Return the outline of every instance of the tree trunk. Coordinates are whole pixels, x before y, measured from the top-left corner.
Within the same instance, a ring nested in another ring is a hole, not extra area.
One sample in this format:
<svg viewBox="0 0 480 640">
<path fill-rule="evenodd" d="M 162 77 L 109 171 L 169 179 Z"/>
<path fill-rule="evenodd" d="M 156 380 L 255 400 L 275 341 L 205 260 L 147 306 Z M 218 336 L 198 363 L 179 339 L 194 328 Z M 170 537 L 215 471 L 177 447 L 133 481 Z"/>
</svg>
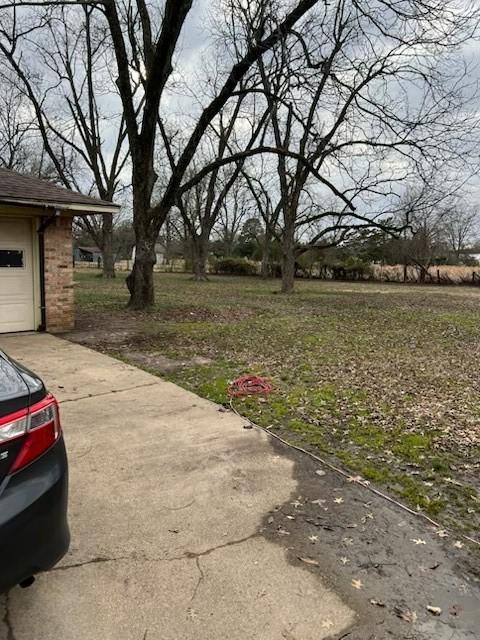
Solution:
<svg viewBox="0 0 480 640">
<path fill-rule="evenodd" d="M 151 307 L 154 303 L 154 290 L 153 269 L 156 262 L 155 245 L 156 239 L 156 235 L 150 232 L 141 222 L 139 223 L 134 222 L 135 235 L 136 239 L 135 259 L 132 271 L 126 278 L 126 283 L 130 293 L 130 299 L 128 305 L 130 308 L 139 310 Z"/>
<path fill-rule="evenodd" d="M 133 200 L 133 226 L 135 234 L 135 258 L 132 271 L 126 278 L 126 283 L 130 293 L 128 306 L 133 309 L 142 310 L 153 306 L 155 299 L 153 271 L 156 260 L 155 246 L 161 225 L 149 215 L 154 176 L 153 167 L 153 159 L 140 148 L 137 152 L 137 156 L 133 160 L 132 182 Z M 159 212 L 159 219 L 163 222 L 168 214 L 168 209 Z"/>
<path fill-rule="evenodd" d="M 103 217 L 102 229 L 103 243 L 102 249 L 103 267 L 103 278 L 115 278 L 115 268 L 113 250 L 113 214 L 105 214 Z"/>
<path fill-rule="evenodd" d="M 207 268 L 206 268 L 208 249 L 208 238 L 207 240 L 202 236 L 197 236 L 192 238 L 193 268 L 194 280 L 200 282 L 208 281 Z"/>
<path fill-rule="evenodd" d="M 272 236 L 267 227 L 264 238 L 264 243 L 262 256 L 261 269 L 261 277 L 264 279 L 268 279 L 270 276 L 270 253 Z"/>
<path fill-rule="evenodd" d="M 292 293 L 294 289 L 295 267 L 295 256 L 294 225 L 289 225 L 285 227 L 282 244 L 282 280 L 281 293 Z"/>
</svg>

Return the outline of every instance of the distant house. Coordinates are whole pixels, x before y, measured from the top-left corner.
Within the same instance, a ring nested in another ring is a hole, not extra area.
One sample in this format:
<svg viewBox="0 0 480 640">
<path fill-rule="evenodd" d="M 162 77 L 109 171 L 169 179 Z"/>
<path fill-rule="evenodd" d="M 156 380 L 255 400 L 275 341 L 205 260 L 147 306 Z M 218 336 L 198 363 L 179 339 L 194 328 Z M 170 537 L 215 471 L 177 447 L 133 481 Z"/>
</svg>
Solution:
<svg viewBox="0 0 480 640">
<path fill-rule="evenodd" d="M 468 255 L 470 258 L 475 260 L 480 263 L 480 253 L 478 253 L 472 252 L 474 253 L 469 253 Z"/>
<path fill-rule="evenodd" d="M 94 246 L 87 246 L 89 247 L 81 246 L 77 246 L 74 250 L 74 262 L 98 262 L 99 259 L 102 260 L 102 253 L 98 247 Z"/>
<path fill-rule="evenodd" d="M 475 260 L 476 262 L 480 264 L 480 253 L 478 249 L 478 248 L 473 247 L 475 248 L 461 250 L 459 253 L 460 253 L 460 259 L 464 261 L 467 260 L 472 261 L 470 260 Z"/>
<path fill-rule="evenodd" d="M 160 243 L 156 243 L 155 248 L 156 260 L 156 264 L 160 265 L 164 263 L 165 253 L 166 253 L 166 249 L 164 245 Z M 136 247 L 134 246 L 132 250 L 132 255 L 130 259 L 135 260 L 136 251 Z"/>
</svg>

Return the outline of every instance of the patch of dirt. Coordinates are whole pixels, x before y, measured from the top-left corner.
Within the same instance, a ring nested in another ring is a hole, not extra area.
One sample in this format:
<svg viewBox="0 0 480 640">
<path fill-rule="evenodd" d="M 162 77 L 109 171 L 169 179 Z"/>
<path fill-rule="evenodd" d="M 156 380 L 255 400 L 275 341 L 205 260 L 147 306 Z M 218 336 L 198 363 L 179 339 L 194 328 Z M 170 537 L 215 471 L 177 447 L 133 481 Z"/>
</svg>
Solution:
<svg viewBox="0 0 480 640">
<path fill-rule="evenodd" d="M 356 640 L 477 640 L 480 627 L 480 557 L 478 549 L 451 533 L 436 529 L 376 495 L 354 481 L 350 481 L 306 456 L 275 441 L 273 445 L 279 455 L 286 455 L 294 461 L 294 475 L 298 484 L 297 493 L 285 504 L 278 505 L 264 517 L 262 532 L 268 539 L 284 547 L 290 562 L 325 578 L 330 575 L 331 585 L 360 615 L 352 630 L 341 637 Z"/>
<path fill-rule="evenodd" d="M 64 337 L 71 341 L 104 351 L 118 346 L 127 343 L 138 329 L 136 318 L 131 314 L 125 311 L 119 311 L 115 313 L 100 311 L 93 311 L 77 310 L 76 317 L 76 328 L 72 331 L 67 333 Z"/>
<path fill-rule="evenodd" d="M 146 353 L 135 351 L 129 351 L 128 355 L 128 359 L 132 364 L 161 373 L 169 373 L 187 367 L 206 366 L 212 363 L 211 359 L 199 356 L 195 356 L 189 359 L 178 360 L 167 357 L 158 352 L 150 353 Z"/>
</svg>

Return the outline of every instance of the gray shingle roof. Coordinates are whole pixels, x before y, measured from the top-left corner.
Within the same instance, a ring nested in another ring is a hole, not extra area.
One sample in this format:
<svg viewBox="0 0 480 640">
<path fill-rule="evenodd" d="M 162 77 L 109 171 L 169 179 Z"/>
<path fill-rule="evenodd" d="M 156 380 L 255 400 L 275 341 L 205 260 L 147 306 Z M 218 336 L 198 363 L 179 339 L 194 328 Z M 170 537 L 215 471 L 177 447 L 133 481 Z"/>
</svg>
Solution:
<svg viewBox="0 0 480 640">
<path fill-rule="evenodd" d="M 18 173 L 4 168 L 0 168 L 0 203 L 29 204 L 33 206 L 53 206 L 57 205 L 61 208 L 78 210 L 86 212 L 91 208 L 97 211 L 104 208 L 118 210 L 119 206 L 110 202 L 87 196 L 34 177 Z"/>
</svg>

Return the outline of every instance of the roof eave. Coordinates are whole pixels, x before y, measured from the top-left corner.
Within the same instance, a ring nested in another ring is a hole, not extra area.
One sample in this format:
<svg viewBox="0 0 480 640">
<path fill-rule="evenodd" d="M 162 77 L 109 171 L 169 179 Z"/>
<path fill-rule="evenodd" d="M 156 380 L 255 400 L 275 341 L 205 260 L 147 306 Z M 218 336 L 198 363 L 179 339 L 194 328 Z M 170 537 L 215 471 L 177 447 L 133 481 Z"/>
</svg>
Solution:
<svg viewBox="0 0 480 640">
<path fill-rule="evenodd" d="M 52 201 L 36 201 L 12 198 L 0 198 L 0 204 L 20 205 L 45 209 L 55 209 L 63 211 L 69 211 L 76 215 L 107 214 L 112 214 L 119 213 L 120 209 L 120 205 L 110 204 L 101 204 L 95 205 L 76 203 L 64 203 Z"/>
</svg>

